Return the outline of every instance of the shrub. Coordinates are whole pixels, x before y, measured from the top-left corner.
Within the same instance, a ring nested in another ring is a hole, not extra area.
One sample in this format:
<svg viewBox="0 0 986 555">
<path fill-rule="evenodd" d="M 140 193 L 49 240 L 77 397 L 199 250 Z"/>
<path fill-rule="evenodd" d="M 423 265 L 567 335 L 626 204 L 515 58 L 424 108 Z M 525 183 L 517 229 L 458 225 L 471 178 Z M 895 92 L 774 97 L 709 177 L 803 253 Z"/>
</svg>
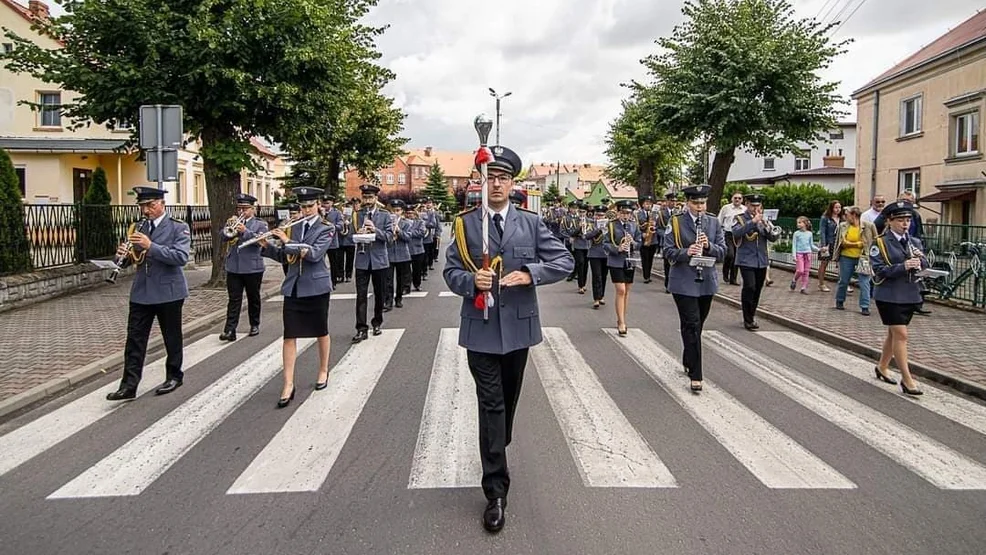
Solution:
<svg viewBox="0 0 986 555">
<path fill-rule="evenodd" d="M 31 255 L 25 227 L 25 215 L 19 187 L 19 181 L 9 156 L 4 150 L 0 149 L 0 274 L 10 274 L 26 272 L 32 269 Z"/>
</svg>

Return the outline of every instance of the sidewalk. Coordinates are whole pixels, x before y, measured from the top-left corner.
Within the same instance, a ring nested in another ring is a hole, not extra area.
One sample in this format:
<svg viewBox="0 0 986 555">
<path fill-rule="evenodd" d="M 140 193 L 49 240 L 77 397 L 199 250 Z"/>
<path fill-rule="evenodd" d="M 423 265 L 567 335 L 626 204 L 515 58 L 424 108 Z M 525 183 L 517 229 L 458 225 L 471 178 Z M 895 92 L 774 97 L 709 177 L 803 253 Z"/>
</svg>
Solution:
<svg viewBox="0 0 986 555">
<path fill-rule="evenodd" d="M 764 287 L 759 307 L 761 318 L 775 322 L 840 347 L 871 358 L 878 358 L 887 329 L 882 325 L 875 303 L 870 302 L 871 317 L 861 316 L 858 304 L 858 291 L 848 295 L 843 312 L 835 309 L 835 282 L 826 281 L 832 291 L 828 293 L 818 291 L 816 278 L 812 277 L 808 296 L 788 289 L 794 273 L 776 266 L 771 268 L 772 286 Z M 986 338 L 986 315 L 927 302 L 925 307 L 933 312 L 928 316 L 914 315 L 909 328 L 909 360 L 912 370 L 917 374 L 986 399 L 986 358 L 983 354 L 983 342 Z M 716 299 L 740 307 L 741 286 L 721 285 Z"/>
<path fill-rule="evenodd" d="M 132 276 L 121 277 L 117 283 L 0 313 L 0 361 L 0 415 L 7 414 L 99 373 L 112 370 L 121 364 L 125 341 L 129 298 Z M 183 307 L 183 332 L 187 337 L 224 320 L 228 295 L 225 290 L 204 289 L 200 287 L 210 278 L 211 266 L 205 265 L 186 270 L 190 293 Z M 261 292 L 264 299 L 278 293 L 283 274 L 279 264 L 268 261 Z M 163 344 L 156 322 L 152 328 L 148 349 L 149 353 Z"/>
</svg>

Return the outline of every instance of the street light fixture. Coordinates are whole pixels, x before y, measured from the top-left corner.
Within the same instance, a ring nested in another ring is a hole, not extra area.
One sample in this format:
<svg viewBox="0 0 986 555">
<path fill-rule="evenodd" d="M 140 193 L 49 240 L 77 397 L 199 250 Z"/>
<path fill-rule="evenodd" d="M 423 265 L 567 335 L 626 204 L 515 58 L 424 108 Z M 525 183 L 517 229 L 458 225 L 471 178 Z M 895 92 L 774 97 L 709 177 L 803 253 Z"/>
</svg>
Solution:
<svg viewBox="0 0 986 555">
<path fill-rule="evenodd" d="M 501 99 L 511 96 L 512 92 L 508 92 L 502 95 L 498 95 L 493 88 L 489 88 L 490 95 L 496 99 L 496 145 L 500 145 L 500 135 L 499 131 L 500 127 L 500 105 Z"/>
</svg>

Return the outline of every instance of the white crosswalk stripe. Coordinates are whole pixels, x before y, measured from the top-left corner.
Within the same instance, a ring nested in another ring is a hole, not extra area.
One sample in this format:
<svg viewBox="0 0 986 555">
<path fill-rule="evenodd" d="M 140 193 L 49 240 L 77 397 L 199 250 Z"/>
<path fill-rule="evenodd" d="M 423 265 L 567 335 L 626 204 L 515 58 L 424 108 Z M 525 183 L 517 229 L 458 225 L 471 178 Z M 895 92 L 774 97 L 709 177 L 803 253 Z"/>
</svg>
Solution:
<svg viewBox="0 0 986 555">
<path fill-rule="evenodd" d="M 355 300 L 357 297 L 356 293 L 332 293 L 330 296 L 330 301 L 341 300 Z M 278 296 L 273 296 L 268 299 L 267 302 L 279 303 L 283 303 L 284 299 L 283 295 L 276 295 Z M 373 296 L 372 292 L 368 292 L 368 298 Z"/>
<path fill-rule="evenodd" d="M 149 486 L 171 466 L 281 370 L 281 339 L 277 339 L 261 351 L 173 410 L 113 453 L 49 496 L 48 499 L 137 495 Z M 314 339 L 298 339 L 298 353 L 302 352 L 314 343 Z"/>
<path fill-rule="evenodd" d="M 441 291 L 438 296 L 442 298 L 449 297 L 455 297 L 459 296 L 450 291 Z"/>
<path fill-rule="evenodd" d="M 605 329 L 607 333 L 670 395 L 764 485 L 770 488 L 817 488 L 846 489 L 856 487 L 853 483 L 709 380 L 703 381 L 704 389 L 700 395 L 694 395 L 687 388 L 689 381 L 682 375 L 681 365 L 654 340 L 640 329 L 631 329 L 626 337 L 617 337 L 615 330 Z"/>
<path fill-rule="evenodd" d="M 544 328 L 543 334 L 544 341 L 530 351 L 548 399 L 581 472 L 585 485 L 591 487 L 632 487 L 643 488 L 676 487 L 676 481 L 669 470 L 623 414 L 563 330 L 559 328 Z"/>
<path fill-rule="evenodd" d="M 457 487 L 479 487 L 482 472 L 479 454 L 477 419 L 478 403 L 475 393 L 475 385 L 468 368 L 466 350 L 458 346 L 458 328 L 445 328 L 441 330 L 435 354 L 429 386 L 426 397 L 408 485 L 410 489 Z"/>
<path fill-rule="evenodd" d="M 386 330 L 380 335 L 351 347 L 335 367 L 330 370 L 327 388 L 312 394 L 294 413 L 282 428 L 228 490 L 229 494 L 317 491 L 327 477 L 365 405 L 389 362 L 404 332 L 400 330 Z"/>
<path fill-rule="evenodd" d="M 704 342 L 743 370 L 827 420 L 941 489 L 986 489 L 986 467 L 876 410 L 801 374 L 793 371 L 771 358 L 756 352 L 718 332 L 711 331 L 704 334 Z"/>
<path fill-rule="evenodd" d="M 98 389 L 0 437 L 0 476 L 42 453 L 57 444 L 114 412 L 127 403 L 107 402 L 106 395 L 120 387 L 116 381 Z M 203 338 L 184 348 L 184 367 L 189 370 L 204 360 L 230 346 L 230 342 L 219 341 L 217 333 Z M 163 357 L 145 366 L 142 379 L 137 392 L 138 397 L 159 386 L 166 378 L 165 361 Z"/>
</svg>

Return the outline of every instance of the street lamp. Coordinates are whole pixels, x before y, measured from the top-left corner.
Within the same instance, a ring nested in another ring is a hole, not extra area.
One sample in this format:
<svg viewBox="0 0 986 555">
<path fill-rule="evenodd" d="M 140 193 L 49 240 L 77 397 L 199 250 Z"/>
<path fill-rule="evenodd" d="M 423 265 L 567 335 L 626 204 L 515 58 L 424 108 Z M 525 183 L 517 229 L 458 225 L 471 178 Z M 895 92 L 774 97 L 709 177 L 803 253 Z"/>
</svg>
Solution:
<svg viewBox="0 0 986 555">
<path fill-rule="evenodd" d="M 500 103 L 501 99 L 510 96 L 513 92 L 508 92 L 502 95 L 498 95 L 493 88 L 489 88 L 490 94 L 492 96 L 496 99 L 496 145 L 500 145 L 500 135 L 499 131 L 500 125 Z"/>
</svg>

